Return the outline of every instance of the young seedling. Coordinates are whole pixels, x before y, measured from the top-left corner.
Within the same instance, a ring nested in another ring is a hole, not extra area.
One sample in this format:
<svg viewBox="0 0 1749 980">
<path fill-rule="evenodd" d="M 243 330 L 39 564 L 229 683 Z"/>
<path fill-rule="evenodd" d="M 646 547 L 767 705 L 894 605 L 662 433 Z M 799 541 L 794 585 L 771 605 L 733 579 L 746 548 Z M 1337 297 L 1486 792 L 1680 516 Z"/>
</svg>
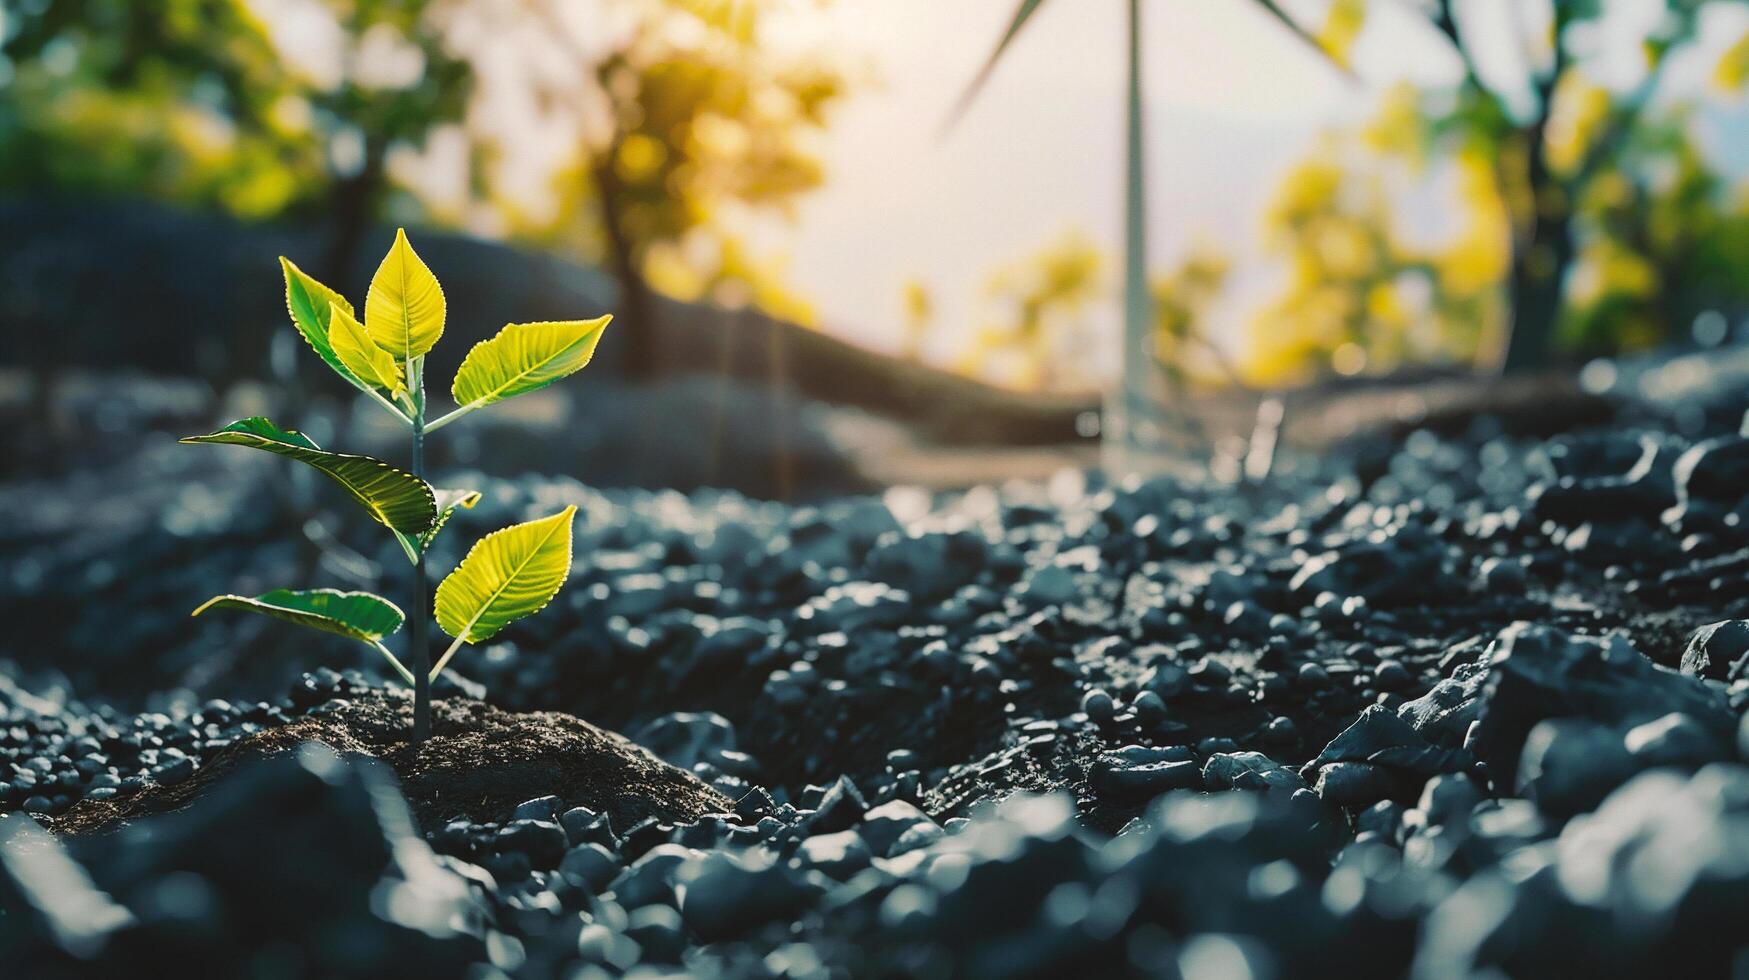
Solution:
<svg viewBox="0 0 1749 980">
<path fill-rule="evenodd" d="M 405 471 L 375 458 L 323 450 L 306 436 L 260 417 L 244 418 L 210 434 L 185 438 L 181 442 L 241 445 L 285 456 L 315 468 L 341 487 L 395 537 L 413 567 L 411 638 L 405 661 L 383 643 L 407 618 L 390 600 L 367 592 L 279 589 L 257 596 L 219 595 L 192 612 L 239 608 L 360 641 L 380 652 L 414 692 L 414 741 L 430 733 L 430 687 L 462 645 L 484 642 L 509 624 L 547 606 L 566 580 L 571 564 L 573 506 L 544 518 L 504 528 L 482 537 L 428 599 L 427 549 L 457 508 L 472 508 L 481 497 L 477 491 L 433 488 L 424 479 L 425 435 L 490 404 L 544 387 L 587 366 L 611 316 L 588 320 L 511 324 L 469 350 L 451 385 L 457 408 L 428 423 L 424 379 L 424 359 L 444 331 L 446 302 L 437 279 L 412 248 L 402 230 L 371 280 L 362 324 L 348 301 L 282 257 L 288 311 L 298 331 L 323 362 L 411 430 L 411 466 Z M 434 613 L 438 626 L 454 640 L 432 666 L 425 619 Z"/>
</svg>

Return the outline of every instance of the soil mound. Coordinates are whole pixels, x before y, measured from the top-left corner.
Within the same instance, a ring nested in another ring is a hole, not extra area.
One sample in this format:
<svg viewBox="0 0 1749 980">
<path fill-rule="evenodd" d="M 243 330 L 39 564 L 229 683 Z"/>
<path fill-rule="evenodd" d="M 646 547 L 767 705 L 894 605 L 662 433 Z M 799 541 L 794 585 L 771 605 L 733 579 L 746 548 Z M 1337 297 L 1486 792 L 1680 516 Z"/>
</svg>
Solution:
<svg viewBox="0 0 1749 980">
<path fill-rule="evenodd" d="M 101 832 L 140 817 L 182 809 L 243 762 L 287 752 L 311 741 L 323 742 L 345 755 L 376 757 L 393 768 L 421 829 L 432 832 L 457 817 L 477 821 L 508 819 L 519 803 L 546 795 L 560 796 L 560 810 L 580 805 L 607 815 L 615 827 L 624 828 L 649 817 L 676 823 L 731 810 L 733 802 L 688 773 L 663 762 L 623 736 L 560 712 L 511 713 L 473 699 L 453 698 L 433 701 L 433 735 L 418 746 L 405 739 L 411 725 L 412 701 L 401 693 L 374 692 L 357 698 L 334 700 L 289 723 L 245 736 L 185 782 L 174 786 L 151 785 L 127 798 L 82 801 L 52 823 L 55 833 L 72 836 Z"/>
</svg>

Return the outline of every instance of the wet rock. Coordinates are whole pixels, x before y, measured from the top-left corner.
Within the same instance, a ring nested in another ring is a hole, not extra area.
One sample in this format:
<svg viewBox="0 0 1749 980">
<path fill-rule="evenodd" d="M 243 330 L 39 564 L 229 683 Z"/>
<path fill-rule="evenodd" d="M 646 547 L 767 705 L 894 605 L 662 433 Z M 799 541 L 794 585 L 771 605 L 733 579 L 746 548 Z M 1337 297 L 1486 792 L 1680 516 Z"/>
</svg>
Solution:
<svg viewBox="0 0 1749 980">
<path fill-rule="evenodd" d="M 1686 675 L 1723 680 L 1732 680 L 1749 675 L 1749 620 L 1727 620 L 1702 626 L 1691 635 L 1680 661 L 1681 672 Z"/>
<path fill-rule="evenodd" d="M 856 824 L 868 810 L 868 806 L 856 785 L 847 777 L 841 777 L 827 787 L 809 824 L 813 833 L 830 833 L 848 829 Z"/>
<path fill-rule="evenodd" d="M 922 826 L 935 826 L 933 821 L 914 805 L 903 800 L 892 800 L 871 809 L 865 814 L 857 828 L 874 855 L 879 856 L 890 856 L 893 846 L 907 833 Z"/>
<path fill-rule="evenodd" d="M 1202 781 L 1208 789 L 1292 790 L 1305 788 L 1304 782 L 1296 773 L 1259 752 L 1212 753 L 1202 767 Z"/>
<path fill-rule="evenodd" d="M 756 853 L 739 855 L 717 852 L 689 861 L 678 874 L 687 887 L 681 913 L 687 927 L 709 943 L 734 939 L 763 924 L 788 920 L 812 905 L 826 889 L 799 869 L 792 869 Z"/>
<path fill-rule="evenodd" d="M 1625 727 L 1678 711 L 1688 715 L 1704 729 L 1726 738 L 1737 718 L 1721 694 L 1698 681 L 1654 665 L 1620 637 L 1574 637 L 1548 627 L 1519 622 L 1502 632 L 1492 647 L 1477 700 L 1472 748 L 1497 779 L 1514 785 L 1519 754 L 1531 729 L 1543 719 L 1577 716 L 1611 727 Z"/>
<path fill-rule="evenodd" d="M 1184 758 L 1174 760 L 1167 758 L 1145 761 L 1125 757 L 1117 753 L 1107 753 L 1099 758 L 1092 771 L 1092 784 L 1100 794 L 1119 802 L 1139 802 L 1148 800 L 1169 790 L 1199 788 L 1204 780 L 1202 768 L 1194 759 Z"/>
<path fill-rule="evenodd" d="M 1620 732 L 1611 727 L 1579 718 L 1559 718 L 1540 721 L 1527 736 L 1516 772 L 1515 794 L 1534 801 L 1544 812 L 1563 818 L 1591 809 L 1636 771 L 1637 766 L 1623 745 Z"/>
<path fill-rule="evenodd" d="M 1694 769 L 1711 762 L 1728 760 L 1732 756 L 1730 740 L 1704 728 L 1689 716 L 1677 711 L 1627 730 L 1623 738 L 1624 747 L 1641 768 L 1669 766 Z"/>
<path fill-rule="evenodd" d="M 79 841 L 67 852 L 12 817 L 0 832 L 0 910 L 36 909 L 28 920 L 11 915 L 8 969 L 22 975 L 62 975 L 80 956 L 81 971 L 110 976 L 189 971 L 211 975 L 228 974 L 266 948 L 303 948 L 303 966 L 314 975 L 369 978 L 412 971 L 426 977 L 462 977 L 482 954 L 485 914 L 462 879 L 441 868 L 421 838 L 387 768 L 375 762 L 349 762 L 320 745 L 246 766 L 179 813 L 144 819 L 113 834 Z M 303 945 L 310 935 L 347 935 L 346 943 Z"/>
<path fill-rule="evenodd" d="M 1733 435 L 1708 440 L 1695 444 L 1677 457 L 1672 472 L 1678 505 L 1686 505 L 1695 501 L 1714 501 L 1733 502 L 1744 496 L 1744 488 L 1749 485 L 1749 438 Z"/>
<path fill-rule="evenodd" d="M 512 850 L 520 852 L 527 857 L 532 867 L 544 869 L 554 867 L 565 853 L 568 844 L 565 832 L 557 823 L 545 820 L 529 819 L 517 819 L 505 824 L 498 832 L 494 846 L 501 852 Z"/>
<path fill-rule="evenodd" d="M 723 752 L 737 749 L 734 726 L 725 718 L 713 712 L 675 712 L 661 717 L 640 728 L 630 737 L 673 766 L 690 771 L 701 762 L 717 765 Z"/>
<path fill-rule="evenodd" d="M 1376 704 L 1366 707 L 1351 725 L 1327 744 L 1315 761 L 1319 766 L 1342 762 L 1368 763 L 1424 777 L 1442 773 L 1461 771 L 1473 764 L 1473 758 L 1463 749 L 1437 746 L 1430 743 L 1410 724 L 1385 707 Z"/>
<path fill-rule="evenodd" d="M 1393 796 L 1398 792 L 1397 784 L 1388 771 L 1381 767 L 1362 762 L 1334 762 L 1320 768 L 1314 791 L 1325 801 L 1337 806 L 1354 807 L 1370 806 Z"/>
<path fill-rule="evenodd" d="M 602 890 L 621 872 L 621 863 L 608 849 L 597 843 L 582 843 L 566 852 L 558 868 L 559 874 L 572 883 L 583 887 L 594 893 Z"/>
<path fill-rule="evenodd" d="M 836 880 L 842 881 L 871 864 L 872 855 L 869 846 L 854 829 L 834 833 L 811 836 L 801 841 L 796 855 L 804 865 L 815 869 Z"/>
</svg>

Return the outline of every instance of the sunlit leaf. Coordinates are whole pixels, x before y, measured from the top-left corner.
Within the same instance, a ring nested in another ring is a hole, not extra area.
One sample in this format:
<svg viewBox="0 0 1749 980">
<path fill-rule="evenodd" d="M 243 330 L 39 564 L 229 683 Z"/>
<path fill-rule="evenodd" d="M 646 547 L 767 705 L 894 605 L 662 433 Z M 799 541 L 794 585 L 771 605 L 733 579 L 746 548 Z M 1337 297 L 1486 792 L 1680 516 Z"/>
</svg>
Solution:
<svg viewBox="0 0 1749 980">
<path fill-rule="evenodd" d="M 281 430 L 266 418 L 253 417 L 240 420 L 212 434 L 182 438 L 182 443 L 241 445 L 287 456 L 316 468 L 342 487 L 380 523 L 409 535 L 419 535 L 431 526 L 437 513 L 433 490 L 420 478 L 371 457 L 323 451 L 298 430 Z"/>
<path fill-rule="evenodd" d="M 434 606 L 437 621 L 447 634 L 473 644 L 489 639 L 508 624 L 540 610 L 551 601 L 566 580 L 571 566 L 573 506 L 549 517 L 505 528 L 483 537 L 437 589 Z"/>
<path fill-rule="evenodd" d="M 482 497 L 479 491 L 450 489 L 435 489 L 437 516 L 431 527 L 419 536 L 418 543 L 422 551 L 429 548 L 456 509 L 472 509 Z"/>
<path fill-rule="evenodd" d="M 387 392 L 392 399 L 406 390 L 403 369 L 394 356 L 374 344 L 366 331 L 350 312 L 335 305 L 331 310 L 329 339 L 335 354 L 352 374 L 367 384 Z"/>
<path fill-rule="evenodd" d="M 367 642 L 375 642 L 399 629 L 405 619 L 402 611 L 386 599 L 367 592 L 344 592 L 332 589 L 300 590 L 278 589 L 259 596 L 222 595 L 209 599 L 190 614 L 196 617 L 211 609 L 234 609 L 253 612 L 342 636 Z"/>
<path fill-rule="evenodd" d="M 366 299 L 364 327 L 375 344 L 397 358 L 406 360 L 423 355 L 433 347 L 443 332 L 446 313 L 445 297 L 435 276 L 413 250 L 403 229 L 398 229 L 394 243 L 373 276 Z"/>
<path fill-rule="evenodd" d="M 507 324 L 496 335 L 475 345 L 464 359 L 455 376 L 452 393 L 459 406 L 482 406 L 544 387 L 587 366 L 611 317 L 606 315 L 592 320 Z"/>
<path fill-rule="evenodd" d="M 356 374 L 347 368 L 333 349 L 330 338 L 331 310 L 336 307 L 351 315 L 354 309 L 343 296 L 306 274 L 287 258 L 280 256 L 286 284 L 286 305 L 295 327 L 315 353 L 345 380 L 357 387 L 365 386 Z"/>
</svg>

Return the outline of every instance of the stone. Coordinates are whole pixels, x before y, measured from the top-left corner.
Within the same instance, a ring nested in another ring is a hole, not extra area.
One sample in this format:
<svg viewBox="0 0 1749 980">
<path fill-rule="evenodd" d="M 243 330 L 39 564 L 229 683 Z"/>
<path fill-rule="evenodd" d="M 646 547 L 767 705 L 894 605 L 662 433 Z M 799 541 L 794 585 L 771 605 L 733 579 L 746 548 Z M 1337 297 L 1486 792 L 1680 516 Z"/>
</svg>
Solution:
<svg viewBox="0 0 1749 980">
<path fill-rule="evenodd" d="M 725 717 L 713 712 L 675 712 L 660 717 L 644 726 L 631 736 L 633 740 L 673 766 L 690 771 L 701 762 L 716 764 L 722 751 L 737 749 L 734 726 Z"/>
<path fill-rule="evenodd" d="M 1369 806 L 1392 797 L 1396 791 L 1396 783 L 1387 771 L 1381 767 L 1362 762 L 1335 762 L 1320 768 L 1314 790 L 1326 803 L 1347 807 L 1362 807 Z"/>
<path fill-rule="evenodd" d="M 869 865 L 873 856 L 869 846 L 855 829 L 811 836 L 801 841 L 796 855 L 806 865 L 816 869 L 836 880 L 843 881 Z"/>
<path fill-rule="evenodd" d="M 785 921 L 812 905 L 825 890 L 823 885 L 809 879 L 803 872 L 754 853 L 743 855 L 715 852 L 689 861 L 677 874 L 687 888 L 680 911 L 686 926 L 706 942 L 720 942 L 735 939 L 765 923 Z"/>
<path fill-rule="evenodd" d="M 1726 620 L 1699 627 L 1690 637 L 1680 659 L 1680 670 L 1685 675 L 1722 680 L 1733 680 L 1749 675 L 1749 620 Z"/>
<path fill-rule="evenodd" d="M 934 826 L 934 822 L 913 804 L 902 800 L 893 800 L 870 809 L 863 817 L 857 828 L 874 855 L 884 857 L 890 855 L 893 845 L 903 836 L 914 828 L 925 825 Z"/>
</svg>

